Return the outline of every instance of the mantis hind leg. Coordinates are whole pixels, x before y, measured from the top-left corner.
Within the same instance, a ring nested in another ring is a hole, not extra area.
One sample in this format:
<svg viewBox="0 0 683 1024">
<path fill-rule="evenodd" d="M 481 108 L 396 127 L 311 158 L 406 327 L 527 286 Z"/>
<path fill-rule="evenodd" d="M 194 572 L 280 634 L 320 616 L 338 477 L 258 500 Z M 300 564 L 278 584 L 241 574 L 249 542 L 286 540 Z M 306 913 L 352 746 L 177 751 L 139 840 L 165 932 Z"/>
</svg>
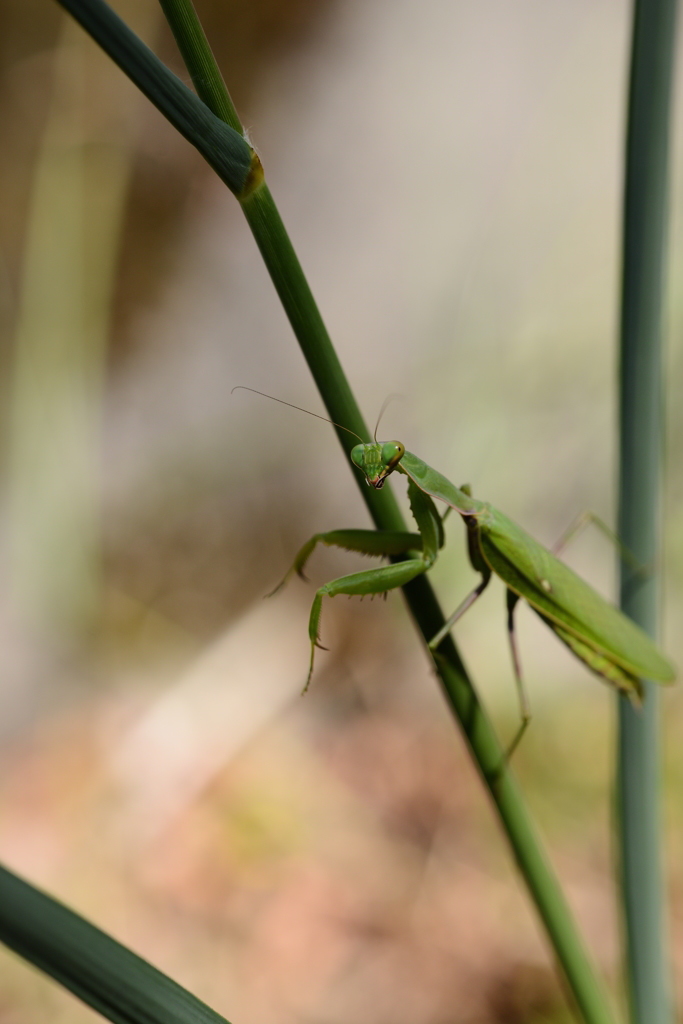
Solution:
<svg viewBox="0 0 683 1024">
<path fill-rule="evenodd" d="M 596 526 L 608 540 L 612 542 L 618 550 L 623 561 L 630 569 L 634 575 L 642 581 L 652 575 L 652 567 L 641 563 L 627 546 L 620 539 L 604 520 L 592 511 L 588 510 L 578 514 L 551 549 L 552 553 L 558 556 L 567 547 L 570 542 L 581 534 L 589 524 Z"/>
<path fill-rule="evenodd" d="M 506 592 L 507 616 L 507 626 L 516 687 L 518 694 L 520 710 L 520 724 L 506 752 L 506 760 L 510 759 L 522 738 L 531 720 L 531 715 L 528 697 L 524 685 L 514 623 L 514 612 L 520 596 L 508 588 Z"/>
</svg>

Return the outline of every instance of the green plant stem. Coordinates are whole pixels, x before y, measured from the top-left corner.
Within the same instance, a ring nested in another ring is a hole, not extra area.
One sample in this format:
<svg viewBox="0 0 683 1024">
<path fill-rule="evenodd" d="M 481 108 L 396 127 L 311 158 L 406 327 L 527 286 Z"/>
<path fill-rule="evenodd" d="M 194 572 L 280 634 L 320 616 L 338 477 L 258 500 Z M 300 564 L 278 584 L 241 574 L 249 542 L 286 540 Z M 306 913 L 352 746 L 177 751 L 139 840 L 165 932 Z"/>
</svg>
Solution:
<svg viewBox="0 0 683 1024">
<path fill-rule="evenodd" d="M 634 11 L 625 166 L 620 371 L 620 442 L 619 537 L 641 565 L 659 565 L 659 534 L 662 463 L 662 311 L 665 271 L 669 128 L 676 13 L 676 0 L 636 0 Z M 658 688 L 646 682 L 643 711 L 634 710 L 627 700 L 619 699 L 617 801 L 622 895 L 625 926 L 625 972 L 633 1024 L 664 1024 L 672 1019 L 664 944 L 659 802 L 660 776 Z M 659 583 L 654 572 L 645 580 L 621 561 L 620 607 L 653 636 L 657 630 Z"/>
<path fill-rule="evenodd" d="M 175 0 L 159 0 L 160 5 L 168 21 L 199 97 L 213 113 L 240 134 L 244 136 L 244 130 L 237 112 L 193 5 Z"/>
<path fill-rule="evenodd" d="M 127 26 L 103 0 L 57 0 L 67 10 L 183 136 L 195 146 L 233 193 L 240 194 L 251 187 L 255 178 L 260 181 L 257 158 L 255 164 L 253 151 L 240 132 L 229 126 L 177 78 Z"/>
<path fill-rule="evenodd" d="M 470 682 L 451 639 L 440 650 L 446 654 L 434 661 L 447 700 L 459 721 L 481 775 L 490 792 L 523 877 L 535 901 L 579 1010 L 588 1024 L 608 1024 L 614 1020 L 606 996 L 581 939 L 556 878 L 544 854 L 519 791 L 506 763 L 503 750 Z M 369 435 L 265 181 L 238 196 L 268 270 L 331 418 L 364 437 Z M 231 102 L 206 42 L 197 43 L 197 20 L 187 0 L 163 0 L 164 8 L 189 69 L 202 68 L 195 85 L 200 95 L 218 111 Z M 428 580 L 423 575 L 404 588 L 407 603 L 424 639 L 433 636 L 445 621 Z M 378 491 L 365 485 L 356 477 L 376 526 L 381 529 L 406 529 L 390 487 Z M 93 34 L 97 41 L 135 82 L 139 73 L 137 50 L 130 60 L 120 47 L 109 47 L 107 30 Z M 83 9 L 93 6 L 101 13 L 105 5 L 99 0 L 58 0 L 90 31 L 89 20 L 82 17 Z M 344 431 L 337 431 L 341 445 L 347 453 L 352 443 Z M 155 93 L 149 97 L 165 113 L 163 104 Z M 215 98 L 223 89 L 225 93 L 218 104 Z M 200 46 L 201 54 L 188 52 Z"/>
<path fill-rule="evenodd" d="M 50 975 L 95 1010 L 117 1024 L 227 1024 L 226 1020 L 171 979 L 68 908 L 4 868 L 0 866 L 0 941 Z"/>
</svg>

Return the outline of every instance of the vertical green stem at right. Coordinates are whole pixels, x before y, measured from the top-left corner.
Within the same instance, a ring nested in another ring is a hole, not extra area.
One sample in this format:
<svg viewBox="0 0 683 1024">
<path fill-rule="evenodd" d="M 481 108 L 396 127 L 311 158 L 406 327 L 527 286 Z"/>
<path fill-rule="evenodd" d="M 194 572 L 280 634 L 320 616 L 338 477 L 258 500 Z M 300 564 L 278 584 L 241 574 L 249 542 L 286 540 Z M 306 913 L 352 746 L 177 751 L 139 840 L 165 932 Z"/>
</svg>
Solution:
<svg viewBox="0 0 683 1024">
<path fill-rule="evenodd" d="M 669 128 L 676 12 L 676 0 L 636 0 L 634 10 L 625 166 L 619 410 L 620 446 L 619 536 L 641 565 L 654 568 L 660 564 L 658 545 L 662 464 L 662 315 L 665 274 Z M 634 709 L 625 698 L 619 698 L 617 817 L 625 935 L 624 958 L 632 1024 L 667 1024 L 672 1018 L 664 940 L 659 808 L 660 768 L 658 699 L 654 685 L 647 683 L 643 710 Z M 620 595 L 622 609 L 651 635 L 656 634 L 659 584 L 654 571 L 645 579 L 621 562 Z"/>
</svg>

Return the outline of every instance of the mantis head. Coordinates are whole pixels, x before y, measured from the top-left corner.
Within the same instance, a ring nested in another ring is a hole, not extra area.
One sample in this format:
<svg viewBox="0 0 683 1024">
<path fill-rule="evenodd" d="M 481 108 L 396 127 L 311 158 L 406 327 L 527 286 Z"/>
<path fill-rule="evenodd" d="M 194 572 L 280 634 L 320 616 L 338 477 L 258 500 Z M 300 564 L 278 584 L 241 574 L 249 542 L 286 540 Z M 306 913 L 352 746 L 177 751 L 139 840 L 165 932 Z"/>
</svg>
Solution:
<svg viewBox="0 0 683 1024">
<path fill-rule="evenodd" d="M 405 452 L 405 448 L 403 444 L 397 441 L 384 442 L 362 443 L 353 448 L 350 454 L 351 462 L 364 473 L 367 484 L 379 489 L 383 486 L 387 476 L 396 469 Z"/>
</svg>

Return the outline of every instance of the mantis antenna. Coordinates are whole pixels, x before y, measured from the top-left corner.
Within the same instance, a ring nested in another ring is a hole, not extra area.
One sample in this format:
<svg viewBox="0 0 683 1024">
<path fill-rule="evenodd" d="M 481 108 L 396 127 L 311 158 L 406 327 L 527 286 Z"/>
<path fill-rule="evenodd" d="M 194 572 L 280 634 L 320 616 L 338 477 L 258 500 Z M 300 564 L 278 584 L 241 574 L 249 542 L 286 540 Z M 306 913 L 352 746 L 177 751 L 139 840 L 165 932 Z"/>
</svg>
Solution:
<svg viewBox="0 0 683 1024">
<path fill-rule="evenodd" d="M 385 399 L 381 407 L 378 417 L 373 436 L 376 443 L 377 443 L 377 432 L 379 428 L 380 422 L 390 402 L 395 399 L 403 399 L 405 396 L 399 393 L 390 393 Z"/>
<path fill-rule="evenodd" d="M 361 437 L 355 432 L 332 420 L 293 404 L 246 386 L 235 386 L 231 391 L 232 395 L 236 389 L 246 390 L 284 405 L 312 416 L 337 427 L 351 434 L 355 437 L 362 443 L 364 443 Z M 383 406 L 382 412 L 385 410 Z"/>
</svg>

